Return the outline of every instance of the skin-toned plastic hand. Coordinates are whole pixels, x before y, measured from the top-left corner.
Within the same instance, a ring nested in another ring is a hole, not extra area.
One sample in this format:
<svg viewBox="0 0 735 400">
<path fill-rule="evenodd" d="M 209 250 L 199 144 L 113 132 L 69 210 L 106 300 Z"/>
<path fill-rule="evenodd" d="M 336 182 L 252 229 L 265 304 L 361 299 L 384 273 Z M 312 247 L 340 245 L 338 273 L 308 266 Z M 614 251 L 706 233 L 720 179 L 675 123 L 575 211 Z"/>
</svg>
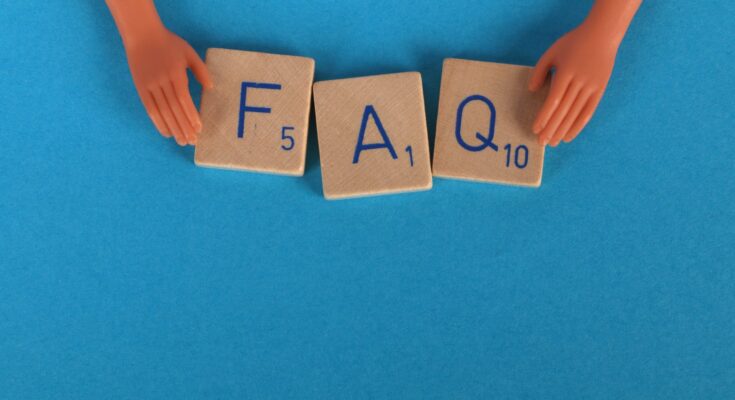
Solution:
<svg viewBox="0 0 735 400">
<path fill-rule="evenodd" d="M 106 0 L 119 28 L 125 47 L 129 65 L 136 88 L 148 114 L 159 132 L 166 138 L 173 136 L 179 145 L 196 144 L 197 136 L 202 127 L 198 112 L 189 93 L 187 67 L 192 70 L 196 78 L 204 87 L 210 88 L 214 85 L 204 63 L 192 47 L 185 41 L 165 28 L 159 18 L 152 0 Z"/>
<path fill-rule="evenodd" d="M 584 23 L 558 40 L 541 58 L 534 70 L 529 85 L 530 91 L 536 91 L 542 87 L 549 73 L 554 70 L 549 94 L 538 114 L 532 129 L 539 137 L 539 142 L 543 145 L 557 146 L 561 141 L 570 142 L 576 138 L 592 117 L 604 93 L 610 78 L 619 46 L 632 19 L 641 4 L 641 0 L 597 0 Z"/>
</svg>

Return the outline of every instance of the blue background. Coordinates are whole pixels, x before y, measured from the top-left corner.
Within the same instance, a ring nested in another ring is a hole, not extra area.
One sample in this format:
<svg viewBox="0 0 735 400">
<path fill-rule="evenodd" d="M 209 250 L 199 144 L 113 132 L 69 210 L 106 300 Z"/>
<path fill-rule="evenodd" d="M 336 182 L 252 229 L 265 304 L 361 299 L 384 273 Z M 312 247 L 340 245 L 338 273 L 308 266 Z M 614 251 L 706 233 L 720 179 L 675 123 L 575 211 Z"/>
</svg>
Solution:
<svg viewBox="0 0 735 400">
<path fill-rule="evenodd" d="M 543 187 L 533 190 L 437 179 L 431 192 L 338 202 L 324 201 L 315 136 L 312 128 L 306 177 L 297 179 L 195 168 L 192 149 L 182 149 L 156 134 L 137 99 L 114 23 L 102 1 L 3 1 L 0 17 L 0 102 L 2 142 L 0 175 L 0 399 L 287 399 L 381 398 L 422 399 L 653 399 L 735 399 L 735 200 L 733 90 L 734 2 L 719 0 L 696 6 L 680 1 L 646 1 L 622 47 L 607 96 L 594 119 L 576 143 L 548 151 Z M 394 1 L 285 0 L 280 2 L 160 0 L 157 5 L 166 24 L 202 52 L 210 46 L 312 56 L 317 62 L 317 80 L 416 70 L 423 73 L 429 129 L 434 131 L 442 59 L 455 57 L 531 65 L 557 37 L 582 20 L 591 2 L 546 1 Z"/>
</svg>

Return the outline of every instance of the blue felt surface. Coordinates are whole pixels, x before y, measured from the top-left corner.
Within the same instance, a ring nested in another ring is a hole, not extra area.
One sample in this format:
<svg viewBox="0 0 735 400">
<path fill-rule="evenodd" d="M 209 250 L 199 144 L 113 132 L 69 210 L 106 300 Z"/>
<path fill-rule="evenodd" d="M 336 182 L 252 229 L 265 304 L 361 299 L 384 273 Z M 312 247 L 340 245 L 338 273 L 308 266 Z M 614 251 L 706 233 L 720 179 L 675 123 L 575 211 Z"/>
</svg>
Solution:
<svg viewBox="0 0 735 400">
<path fill-rule="evenodd" d="M 297 179 L 195 168 L 192 149 L 181 149 L 154 133 L 133 88 L 116 29 L 102 1 L 5 1 L 0 12 L 0 137 L 0 399 L 328 399 L 347 398 L 370 399 L 735 399 L 735 172 L 733 45 L 735 6 L 728 0 L 701 2 L 647 1 L 623 45 L 609 91 L 595 119 L 575 144 L 548 151 L 543 185 L 539 191 L 437 179 L 431 192 L 340 202 L 323 201 L 315 136 L 312 128 L 306 177 Z M 285 0 L 277 2 L 162 0 L 157 5 L 169 27 L 191 41 L 200 52 L 211 46 L 312 56 L 317 61 L 317 80 L 413 70 L 423 73 L 429 128 L 435 127 L 441 64 L 445 56 L 531 65 L 555 39 L 582 19 L 590 2 L 546 1 L 388 1 Z"/>
</svg>

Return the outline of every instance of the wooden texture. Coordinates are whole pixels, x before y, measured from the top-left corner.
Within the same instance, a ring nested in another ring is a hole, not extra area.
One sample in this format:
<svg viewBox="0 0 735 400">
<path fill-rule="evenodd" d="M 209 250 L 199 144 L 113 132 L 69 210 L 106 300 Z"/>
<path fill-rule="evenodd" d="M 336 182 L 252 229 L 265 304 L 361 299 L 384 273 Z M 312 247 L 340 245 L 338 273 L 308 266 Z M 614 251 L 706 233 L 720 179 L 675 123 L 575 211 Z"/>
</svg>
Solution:
<svg viewBox="0 0 735 400">
<path fill-rule="evenodd" d="M 432 181 L 422 82 L 419 72 L 404 73 L 319 82 L 314 85 L 314 95 L 319 147 L 321 160 L 324 196 L 328 199 L 336 199 L 402 192 L 429 190 L 432 186 Z"/>
<path fill-rule="evenodd" d="M 540 186 L 542 177 L 544 157 L 544 146 L 538 144 L 538 138 L 532 131 L 532 122 L 546 95 L 547 87 L 536 93 L 530 93 L 527 88 L 531 67 L 453 59 L 448 59 L 444 62 L 442 78 L 433 165 L 434 176 L 534 187 Z M 491 103 L 495 110 L 495 124 L 491 126 Z M 458 139 L 458 124 L 460 109 L 462 113 Z"/>
<path fill-rule="evenodd" d="M 215 88 L 203 91 L 201 105 L 201 115 L 203 126 L 195 151 L 195 161 L 197 165 L 211 167 L 254 171 L 297 176 L 304 175 L 308 125 L 315 62 L 309 58 L 220 49 L 208 49 L 206 63 L 214 80 Z M 254 109 L 245 109 L 242 127 L 240 123 L 241 118 L 243 82 L 247 82 L 245 105 Z M 267 114 L 263 108 L 271 109 Z"/>
</svg>

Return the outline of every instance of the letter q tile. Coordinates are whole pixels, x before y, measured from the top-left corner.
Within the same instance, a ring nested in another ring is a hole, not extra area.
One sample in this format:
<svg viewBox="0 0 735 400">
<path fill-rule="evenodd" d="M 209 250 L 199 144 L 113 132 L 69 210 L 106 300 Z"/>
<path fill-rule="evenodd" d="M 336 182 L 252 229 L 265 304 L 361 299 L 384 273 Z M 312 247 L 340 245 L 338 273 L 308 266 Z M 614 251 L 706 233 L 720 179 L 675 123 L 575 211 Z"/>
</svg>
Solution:
<svg viewBox="0 0 735 400">
<path fill-rule="evenodd" d="M 530 93 L 526 87 L 532 71 L 531 67 L 454 59 L 447 59 L 444 63 L 442 77 L 433 165 L 434 176 L 515 185 L 537 187 L 541 185 L 544 157 L 544 146 L 540 145 L 532 131 L 533 120 L 546 95 L 547 87 L 537 93 Z"/>
</svg>

